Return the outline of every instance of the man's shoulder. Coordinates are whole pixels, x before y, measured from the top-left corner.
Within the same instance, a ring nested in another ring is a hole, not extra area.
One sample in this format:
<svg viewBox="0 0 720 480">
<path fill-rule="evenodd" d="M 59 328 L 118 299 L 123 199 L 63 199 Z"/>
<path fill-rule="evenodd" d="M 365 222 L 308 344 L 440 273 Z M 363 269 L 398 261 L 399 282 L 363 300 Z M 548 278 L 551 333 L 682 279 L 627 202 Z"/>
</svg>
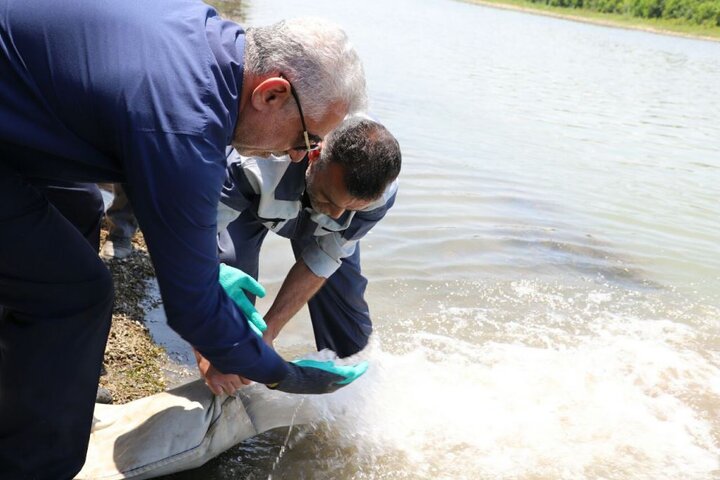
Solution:
<svg viewBox="0 0 720 480">
<path fill-rule="evenodd" d="M 123 31 L 114 30 L 105 41 L 113 44 L 116 56 L 122 58 L 121 62 L 97 61 L 101 66 L 110 65 L 103 78 L 103 88 L 116 91 L 114 107 L 121 113 L 127 112 L 134 128 L 166 133 L 206 135 L 210 132 L 217 133 L 225 144 L 235 122 L 233 107 L 236 103 L 232 96 L 238 76 L 229 65 L 242 60 L 241 55 L 236 52 L 233 58 L 217 56 L 225 53 L 219 17 L 213 8 L 200 2 L 186 1 L 170 2 L 164 0 L 160 2 L 148 2 L 144 8 L 132 7 L 115 14 L 125 22 Z M 243 32 L 237 25 L 237 32 Z"/>
<path fill-rule="evenodd" d="M 283 157 L 249 157 L 241 156 L 234 151 L 228 156 L 227 163 L 227 167 L 230 174 L 236 178 L 243 176 L 254 186 L 254 190 L 259 194 L 273 192 L 282 184 L 285 178 L 289 179 L 297 177 L 297 169 L 292 168 L 293 163 Z"/>
<path fill-rule="evenodd" d="M 384 209 L 386 210 L 392 207 L 395 198 L 397 194 L 398 186 L 398 180 L 396 179 L 390 183 L 383 193 L 383 194 L 360 211 L 361 212 L 370 212 L 375 211 L 379 209 Z"/>
</svg>

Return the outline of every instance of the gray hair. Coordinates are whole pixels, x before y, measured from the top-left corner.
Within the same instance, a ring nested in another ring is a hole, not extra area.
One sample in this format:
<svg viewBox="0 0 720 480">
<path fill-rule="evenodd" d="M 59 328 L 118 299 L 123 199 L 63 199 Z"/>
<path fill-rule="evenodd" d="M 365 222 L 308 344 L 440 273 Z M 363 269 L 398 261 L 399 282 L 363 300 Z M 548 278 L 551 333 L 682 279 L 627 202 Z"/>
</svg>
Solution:
<svg viewBox="0 0 720 480">
<path fill-rule="evenodd" d="M 398 177 L 401 167 L 401 153 L 398 141 L 383 125 L 364 117 L 356 116 L 347 119 L 328 135 L 323 145 L 318 167 L 323 168 L 331 162 L 343 166 L 343 179 L 348 193 L 355 198 L 372 201 L 380 197 L 391 182 Z"/>
<path fill-rule="evenodd" d="M 325 113 L 332 103 L 339 101 L 348 106 L 348 114 L 364 110 L 367 103 L 365 78 L 361 60 L 345 34 L 337 25 L 322 19 L 314 18 L 301 18 L 281 21 L 268 26 L 247 28 L 244 58 L 246 72 L 260 76 L 280 71 L 291 81 L 301 100 L 304 114 L 318 121 Z"/>
</svg>

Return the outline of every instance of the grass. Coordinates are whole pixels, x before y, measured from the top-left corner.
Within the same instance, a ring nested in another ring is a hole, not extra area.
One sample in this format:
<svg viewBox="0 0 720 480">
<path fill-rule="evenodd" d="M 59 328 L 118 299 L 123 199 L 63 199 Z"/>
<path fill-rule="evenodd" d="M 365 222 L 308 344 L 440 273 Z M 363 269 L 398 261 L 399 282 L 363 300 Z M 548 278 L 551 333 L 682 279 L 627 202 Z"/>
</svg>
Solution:
<svg viewBox="0 0 720 480">
<path fill-rule="evenodd" d="M 494 7 L 518 10 L 572 20 L 608 26 L 649 31 L 657 33 L 682 36 L 714 41 L 720 41 L 720 26 L 690 24 L 686 21 L 673 19 L 648 19 L 619 14 L 604 13 L 588 10 L 559 7 L 538 3 L 534 3 L 528 0 L 460 0 L 469 3 L 479 4 Z"/>
</svg>

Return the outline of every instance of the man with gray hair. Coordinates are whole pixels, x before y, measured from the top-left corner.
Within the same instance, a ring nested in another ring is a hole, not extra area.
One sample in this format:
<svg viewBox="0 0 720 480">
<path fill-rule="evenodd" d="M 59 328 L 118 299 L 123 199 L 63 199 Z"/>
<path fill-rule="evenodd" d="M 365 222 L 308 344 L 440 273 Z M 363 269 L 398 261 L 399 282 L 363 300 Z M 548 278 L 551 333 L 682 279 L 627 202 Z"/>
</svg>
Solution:
<svg viewBox="0 0 720 480">
<path fill-rule="evenodd" d="M 255 27 L 248 29 L 246 40 L 244 82 L 255 86 L 245 105 L 241 100 L 241 113 L 236 125 L 232 145 L 242 156 L 261 156 L 287 154 L 294 161 L 301 161 L 307 151 L 316 149 L 323 137 L 349 113 L 362 111 L 366 105 L 364 73 L 357 55 L 347 42 L 344 32 L 319 19 L 300 19 L 292 21 L 283 21 L 267 27 Z M 296 122 L 302 122 L 302 136 L 298 136 Z M 287 125 L 287 117 L 295 119 L 295 124 Z M 302 92 L 303 103 L 300 104 L 298 92 Z M 261 145 L 260 139 L 266 139 L 265 145 Z M 294 138 L 288 145 L 286 138 Z M 259 121 L 257 116 L 268 116 Z M 290 128 L 289 134 L 284 128 Z M 274 144 L 275 148 L 267 147 Z"/>
<path fill-rule="evenodd" d="M 317 369 L 287 363 L 252 332 L 242 312 L 218 283 L 216 215 L 226 168 L 225 148 L 232 143 L 242 154 L 265 155 L 279 152 L 299 161 L 349 113 L 365 106 L 365 88 L 361 63 L 340 28 L 318 20 L 289 21 L 249 31 L 219 17 L 214 9 L 196 0 L 112 1 L 0 0 L 0 283 L 0 478 L 71 479 L 84 462 L 101 362 L 110 323 L 113 295 L 112 278 L 93 248 L 73 224 L 72 218 L 98 214 L 103 209 L 63 194 L 63 205 L 51 203 L 34 182 L 88 185 L 92 182 L 123 182 L 152 257 L 169 325 L 206 357 L 217 372 L 237 374 L 264 384 L 293 385 L 293 391 L 328 391 L 340 387 Z"/>
<path fill-rule="evenodd" d="M 401 167 L 401 152 L 397 141 L 385 127 L 369 119 L 357 117 L 347 120 L 327 137 L 320 152 L 312 150 L 302 162 L 294 163 L 286 156 L 272 161 L 243 157 L 232 151 L 228 159 L 228 170 L 221 203 L 235 212 L 222 212 L 224 217 L 236 217 L 218 236 L 219 260 L 258 278 L 260 249 L 269 230 L 289 239 L 296 259 L 271 307 L 264 317 L 267 324 L 263 337 L 270 345 L 289 320 L 307 303 L 318 349 L 330 348 L 341 357 L 351 356 L 366 346 L 372 327 L 368 306 L 364 298 L 367 281 L 361 274 L 359 242 L 386 214 L 395 202 L 398 175 Z M 217 379 L 213 388 L 231 393 L 238 385 L 239 379 L 228 375 Z M 253 304 L 256 297 L 248 293 Z"/>
</svg>

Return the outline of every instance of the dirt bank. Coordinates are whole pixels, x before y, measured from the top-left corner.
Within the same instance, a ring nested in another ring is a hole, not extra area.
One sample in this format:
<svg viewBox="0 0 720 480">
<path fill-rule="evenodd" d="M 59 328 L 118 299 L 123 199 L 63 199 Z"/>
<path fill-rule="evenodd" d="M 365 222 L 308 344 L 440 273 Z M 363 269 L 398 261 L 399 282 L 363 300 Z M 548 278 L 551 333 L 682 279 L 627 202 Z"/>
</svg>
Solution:
<svg viewBox="0 0 720 480">
<path fill-rule="evenodd" d="M 164 350 L 153 342 L 144 323 L 145 312 L 152 306 L 146 296 L 147 280 L 155 276 L 142 234 L 138 232 L 133 239 L 134 251 L 128 258 L 120 260 L 111 260 L 107 262 L 113 276 L 115 288 L 115 303 L 112 319 L 112 325 L 104 359 L 104 369 L 106 373 L 100 378 L 100 385 L 110 391 L 114 403 L 124 403 L 165 390 L 167 384 L 162 370 L 167 361 Z M 104 240 L 107 232 L 103 229 L 101 245 Z"/>
</svg>

